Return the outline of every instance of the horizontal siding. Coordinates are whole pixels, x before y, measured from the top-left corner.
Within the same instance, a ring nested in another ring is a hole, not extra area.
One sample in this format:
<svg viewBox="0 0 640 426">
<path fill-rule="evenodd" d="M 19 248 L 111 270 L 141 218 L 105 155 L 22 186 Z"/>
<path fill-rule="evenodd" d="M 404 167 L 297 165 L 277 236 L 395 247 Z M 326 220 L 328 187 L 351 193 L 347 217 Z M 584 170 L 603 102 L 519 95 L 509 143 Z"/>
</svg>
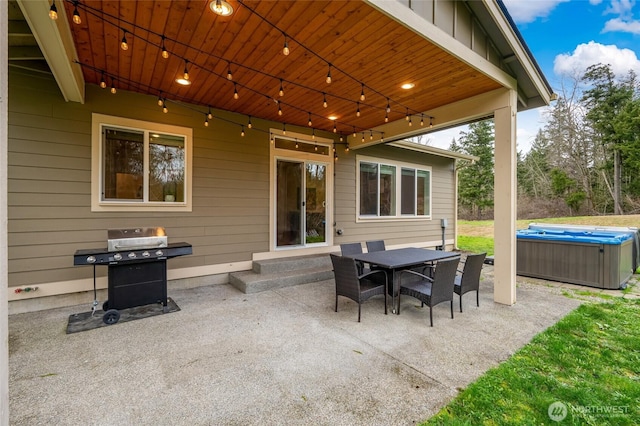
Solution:
<svg viewBox="0 0 640 426">
<path fill-rule="evenodd" d="M 9 271 L 9 286 L 31 285 L 93 277 L 93 268 L 73 266 L 73 254 L 79 248 L 101 248 L 106 246 L 106 229 L 145 226 L 161 226 L 166 228 L 170 242 L 187 241 L 193 245 L 193 255 L 169 260 L 169 268 L 195 267 L 251 260 L 252 253 L 269 251 L 269 140 L 267 132 L 247 131 L 244 138 L 238 137 L 238 127 L 215 118 L 207 129 L 202 125 L 202 115 L 175 105 L 167 115 L 160 112 L 153 97 L 119 91 L 116 96 L 89 85 L 85 105 L 64 102 L 53 79 L 43 76 L 35 76 L 12 69 L 10 75 L 8 159 Z M 193 128 L 193 207 L 191 213 L 135 212 L 91 212 L 91 112 Z M 216 116 L 241 122 L 245 119 L 222 111 L 216 111 Z M 254 128 L 265 128 L 266 124 L 254 119 Z M 106 275 L 106 268 L 96 268 L 99 276 Z"/>
<path fill-rule="evenodd" d="M 446 217 L 451 224 L 446 230 L 446 238 L 454 238 L 453 228 L 455 205 L 455 193 L 453 167 L 453 160 L 427 154 L 410 151 L 388 146 L 375 146 L 354 151 L 350 151 L 349 155 L 342 155 L 336 166 L 336 178 L 340 183 L 336 188 L 336 229 L 343 229 L 343 235 L 335 237 L 335 244 L 347 242 L 361 242 L 374 239 L 384 239 L 388 245 L 428 241 L 440 241 L 442 237 L 442 231 L 440 225 L 440 219 Z M 356 155 L 363 155 L 378 158 L 387 158 L 397 161 L 429 165 L 432 169 L 432 219 L 389 220 L 385 221 L 356 222 Z"/>
<path fill-rule="evenodd" d="M 167 115 L 160 112 L 154 96 L 144 96 L 121 91 L 115 96 L 94 86 L 87 86 L 87 96 L 85 105 L 64 102 L 52 78 L 34 76 L 12 69 L 10 73 L 8 169 L 9 286 L 36 285 L 40 283 L 92 278 L 93 267 L 73 267 L 73 254 L 79 248 L 102 248 L 106 246 L 107 229 L 146 226 L 166 227 L 170 242 L 186 241 L 193 245 L 193 255 L 169 260 L 169 268 L 184 268 L 233 263 L 251 260 L 253 253 L 269 251 L 270 144 L 267 133 L 254 131 L 260 128 L 267 131 L 269 123 L 254 120 L 254 128 L 243 138 L 238 136 L 238 127 L 215 118 L 206 129 L 202 124 L 202 114 L 175 105 Z M 341 149 L 335 171 L 335 220 L 337 227 L 345 230 L 344 235 L 335 237 L 334 243 L 383 238 L 389 245 L 440 239 L 440 217 L 452 218 L 454 210 L 452 160 L 386 146 L 377 146 L 347 153 Z M 91 112 L 193 128 L 193 212 L 91 212 Z M 355 158 L 357 153 L 396 160 L 430 165 L 433 169 L 433 220 L 356 223 L 356 169 Z M 216 116 L 240 122 L 245 119 L 224 111 L 216 111 Z M 107 268 L 96 268 L 97 276 L 105 276 Z"/>
</svg>

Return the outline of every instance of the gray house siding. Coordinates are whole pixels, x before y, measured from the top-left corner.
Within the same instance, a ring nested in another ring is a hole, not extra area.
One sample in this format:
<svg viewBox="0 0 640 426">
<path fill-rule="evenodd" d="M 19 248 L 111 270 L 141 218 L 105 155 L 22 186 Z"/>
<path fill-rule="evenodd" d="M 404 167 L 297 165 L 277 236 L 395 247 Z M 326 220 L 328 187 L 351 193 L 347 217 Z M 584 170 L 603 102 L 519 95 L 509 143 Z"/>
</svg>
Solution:
<svg viewBox="0 0 640 426">
<path fill-rule="evenodd" d="M 106 229 L 142 226 L 164 226 L 171 242 L 186 241 L 194 245 L 194 255 L 174 259 L 169 262 L 170 268 L 182 268 L 251 260 L 252 252 L 268 251 L 269 201 L 269 139 L 266 133 L 248 132 L 245 138 L 239 137 L 239 127 L 214 119 L 208 129 L 203 126 L 203 116 L 176 105 L 169 105 L 170 113 L 164 115 L 153 98 L 120 91 L 115 96 L 95 86 L 87 86 L 87 102 L 83 105 L 64 102 L 52 78 L 12 71 L 10 75 L 9 130 L 9 286 L 18 286 L 86 278 L 92 274 L 91 268 L 73 267 L 72 254 L 79 248 L 106 247 Z M 93 112 L 193 128 L 193 210 L 187 213 L 177 212 L 91 212 L 91 116 Z M 98 268 L 98 275 L 106 274 L 106 268 Z M 254 120 L 254 126 L 267 125 Z"/>
<path fill-rule="evenodd" d="M 28 286 L 90 279 L 93 273 L 91 267 L 74 267 L 72 256 L 77 249 L 106 247 L 106 229 L 145 226 L 161 226 L 166 228 L 170 242 L 187 241 L 193 245 L 193 255 L 172 259 L 168 269 L 192 268 L 252 261 L 253 254 L 269 252 L 270 145 L 268 133 L 269 127 L 280 128 L 279 124 L 253 119 L 253 127 L 241 138 L 239 126 L 223 121 L 243 122 L 247 118 L 224 111 L 216 111 L 209 127 L 204 127 L 204 113 L 192 107 L 169 104 L 169 114 L 164 114 L 156 104 L 157 98 L 121 91 L 114 95 L 96 86 L 88 86 L 85 105 L 65 102 L 51 76 L 10 69 L 9 79 L 9 171 L 8 191 L 9 287 Z M 334 245 L 349 241 L 364 241 L 376 238 L 386 239 L 388 245 L 432 242 L 434 246 L 441 240 L 440 217 L 447 217 L 452 222 L 455 209 L 453 163 L 452 159 L 386 146 L 376 146 L 346 153 L 338 144 L 339 161 L 335 165 L 335 199 L 334 208 L 336 228 L 344 229 L 343 236 L 334 233 Z M 91 212 L 91 143 L 92 113 L 96 113 L 192 128 L 193 134 L 192 212 Z M 358 154 L 432 166 L 432 220 L 377 222 L 356 222 L 356 158 Z M 106 268 L 95 268 L 99 277 L 106 276 Z M 448 240 L 454 237 L 452 224 L 447 233 Z M 303 133 L 309 129 L 290 129 Z M 333 138 L 334 134 L 318 135 Z"/>
<path fill-rule="evenodd" d="M 335 236 L 335 244 L 380 239 L 384 239 L 387 245 L 430 242 L 433 246 L 440 245 L 442 239 L 440 219 L 447 218 L 450 224 L 447 229 L 446 238 L 451 240 L 454 236 L 455 192 L 455 181 L 453 160 L 446 158 L 389 146 L 376 145 L 372 147 L 349 151 L 348 155 L 339 150 L 339 159 L 336 165 L 336 198 L 336 229 L 342 229 L 344 234 Z M 432 220 L 399 220 L 360 222 L 356 221 L 356 155 L 360 155 L 411 163 L 432 166 Z"/>
</svg>

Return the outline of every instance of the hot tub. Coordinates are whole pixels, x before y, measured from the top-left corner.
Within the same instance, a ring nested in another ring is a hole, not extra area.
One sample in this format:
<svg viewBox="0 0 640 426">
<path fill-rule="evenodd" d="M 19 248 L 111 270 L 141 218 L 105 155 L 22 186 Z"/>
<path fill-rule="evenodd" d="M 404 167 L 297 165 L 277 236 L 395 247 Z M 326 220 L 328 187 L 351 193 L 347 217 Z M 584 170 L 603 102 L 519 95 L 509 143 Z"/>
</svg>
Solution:
<svg viewBox="0 0 640 426">
<path fill-rule="evenodd" d="M 624 288 L 634 271 L 633 235 L 629 232 L 605 232 L 585 230 L 563 229 L 557 227 L 539 228 L 517 230 L 517 274 L 519 275 L 608 289 Z"/>
</svg>

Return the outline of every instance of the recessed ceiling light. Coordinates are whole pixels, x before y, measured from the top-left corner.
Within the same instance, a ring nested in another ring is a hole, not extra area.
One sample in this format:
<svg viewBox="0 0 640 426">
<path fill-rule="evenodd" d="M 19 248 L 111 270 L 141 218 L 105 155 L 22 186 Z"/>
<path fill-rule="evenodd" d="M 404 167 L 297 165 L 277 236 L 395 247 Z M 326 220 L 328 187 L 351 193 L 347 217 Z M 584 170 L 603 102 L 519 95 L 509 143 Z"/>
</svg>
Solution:
<svg viewBox="0 0 640 426">
<path fill-rule="evenodd" d="M 187 86 L 191 84 L 191 81 L 187 80 L 183 78 L 179 78 L 175 80 L 178 84 L 185 86 Z"/>
<path fill-rule="evenodd" d="M 401 88 L 407 90 L 411 89 L 415 87 L 415 84 L 413 83 L 406 83 L 401 85 Z"/>
<path fill-rule="evenodd" d="M 329 116 L 327 117 L 328 119 L 334 121 L 335 119 L 336 121 L 338 117 L 334 115 Z"/>
</svg>

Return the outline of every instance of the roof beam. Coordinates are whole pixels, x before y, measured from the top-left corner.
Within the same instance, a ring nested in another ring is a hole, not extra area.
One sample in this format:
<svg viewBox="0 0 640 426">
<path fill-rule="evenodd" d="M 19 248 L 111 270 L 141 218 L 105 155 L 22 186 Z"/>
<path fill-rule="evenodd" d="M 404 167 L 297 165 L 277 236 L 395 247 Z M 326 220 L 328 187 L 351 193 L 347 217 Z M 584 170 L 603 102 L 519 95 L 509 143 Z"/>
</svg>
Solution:
<svg viewBox="0 0 640 426">
<path fill-rule="evenodd" d="M 80 66 L 73 63 L 77 56 L 67 18 L 62 5 L 58 8 L 59 19 L 52 21 L 48 15 L 50 4 L 48 0 L 17 0 L 17 1 L 50 68 L 65 100 L 70 101 L 84 103 L 85 95 L 85 84 Z"/>
<path fill-rule="evenodd" d="M 409 127 L 405 118 L 375 128 L 373 132 L 384 132 L 384 141 L 377 138 L 370 140 L 366 137 L 364 144 L 361 138 L 351 136 L 347 138 L 350 148 L 357 148 L 410 138 L 415 136 L 466 124 L 481 119 L 492 117 L 495 111 L 505 105 L 507 95 L 510 91 L 506 89 L 499 89 L 442 106 L 429 111 L 425 112 L 425 122 L 430 117 L 434 117 L 434 122 L 432 127 L 415 126 Z"/>
</svg>

